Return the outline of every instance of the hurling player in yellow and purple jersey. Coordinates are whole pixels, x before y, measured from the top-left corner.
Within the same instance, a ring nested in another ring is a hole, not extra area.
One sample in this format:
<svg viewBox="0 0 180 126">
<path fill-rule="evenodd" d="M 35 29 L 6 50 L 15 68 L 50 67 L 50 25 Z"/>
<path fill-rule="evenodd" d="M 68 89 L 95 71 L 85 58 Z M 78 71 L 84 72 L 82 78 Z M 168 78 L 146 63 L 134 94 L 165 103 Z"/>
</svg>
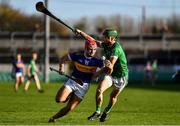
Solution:
<svg viewBox="0 0 180 126">
<path fill-rule="evenodd" d="M 117 101 L 117 97 L 127 84 L 128 82 L 128 69 L 126 57 L 124 52 L 120 44 L 116 39 L 118 35 L 116 30 L 110 28 L 103 30 L 102 42 L 98 41 L 96 41 L 97 45 L 102 48 L 104 49 L 104 53 L 106 58 L 105 62 L 105 66 L 109 69 L 99 83 L 96 93 L 96 110 L 92 115 L 88 117 L 88 120 L 93 120 L 97 118 L 99 118 L 101 122 L 104 122 L 107 116 Z M 114 86 L 110 95 L 109 103 L 106 107 L 101 116 L 101 108 L 103 101 L 103 94 L 106 90 L 112 86 L 113 85 Z M 78 29 L 76 29 L 76 32 L 85 38 L 89 38 L 90 36 L 82 31 Z"/>
<path fill-rule="evenodd" d="M 95 41 L 91 39 L 88 39 L 85 44 L 85 50 L 82 52 L 78 52 L 70 53 L 62 57 L 60 61 L 59 68 L 59 72 L 64 72 L 64 68 L 65 62 L 70 61 L 72 61 L 74 67 L 71 75 L 76 78 L 82 81 L 83 83 L 83 85 L 81 85 L 74 81 L 70 79 L 68 79 L 65 83 L 58 91 L 56 97 L 56 101 L 57 103 L 61 102 L 65 102 L 68 101 L 67 105 L 65 106 L 61 109 L 54 115 L 50 118 L 48 122 L 55 122 L 55 120 L 64 116 L 74 109 L 83 99 L 88 90 L 93 77 L 93 75 L 97 70 L 97 68 L 102 68 L 103 66 L 103 61 L 100 59 L 94 57 L 94 56 L 96 52 L 97 45 Z"/>
<path fill-rule="evenodd" d="M 20 84 L 23 84 L 24 82 L 25 68 L 25 66 L 22 60 L 21 56 L 22 55 L 18 53 L 16 57 L 16 61 L 13 62 L 13 67 L 15 71 L 16 82 L 15 83 L 15 91 L 18 91 Z"/>
</svg>

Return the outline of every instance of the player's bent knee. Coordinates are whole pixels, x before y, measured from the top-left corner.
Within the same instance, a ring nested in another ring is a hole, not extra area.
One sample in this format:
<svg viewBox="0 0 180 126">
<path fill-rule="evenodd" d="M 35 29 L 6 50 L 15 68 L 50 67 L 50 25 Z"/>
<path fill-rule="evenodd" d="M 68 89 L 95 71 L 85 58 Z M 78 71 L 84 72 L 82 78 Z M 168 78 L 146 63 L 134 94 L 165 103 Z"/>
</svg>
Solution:
<svg viewBox="0 0 180 126">
<path fill-rule="evenodd" d="M 57 103 L 61 103 L 65 101 L 65 100 L 60 99 L 62 98 L 56 97 L 55 100 Z"/>
</svg>

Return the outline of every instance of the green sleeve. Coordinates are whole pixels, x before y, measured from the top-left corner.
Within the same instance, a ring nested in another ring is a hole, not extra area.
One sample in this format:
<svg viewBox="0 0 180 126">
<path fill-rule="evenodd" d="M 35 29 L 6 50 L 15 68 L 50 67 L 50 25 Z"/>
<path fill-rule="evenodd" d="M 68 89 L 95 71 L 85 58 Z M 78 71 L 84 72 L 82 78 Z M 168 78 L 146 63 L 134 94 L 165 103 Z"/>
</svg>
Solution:
<svg viewBox="0 0 180 126">
<path fill-rule="evenodd" d="M 31 74 L 34 74 L 35 72 L 35 61 L 31 60 L 30 63 L 30 68 Z"/>
<path fill-rule="evenodd" d="M 117 44 L 116 43 L 113 51 L 111 55 L 112 56 L 117 56 L 117 57 L 121 54 L 123 50 L 122 50 L 121 46 L 120 46 Z"/>
</svg>

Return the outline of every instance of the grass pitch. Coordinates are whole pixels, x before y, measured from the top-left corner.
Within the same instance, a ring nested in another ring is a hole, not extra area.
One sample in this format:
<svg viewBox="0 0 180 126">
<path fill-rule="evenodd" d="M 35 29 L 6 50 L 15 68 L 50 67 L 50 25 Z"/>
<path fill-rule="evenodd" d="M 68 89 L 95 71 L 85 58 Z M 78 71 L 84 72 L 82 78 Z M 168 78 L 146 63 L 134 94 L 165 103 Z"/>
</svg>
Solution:
<svg viewBox="0 0 180 126">
<path fill-rule="evenodd" d="M 107 121 L 102 123 L 97 120 L 93 121 L 88 121 L 87 118 L 95 109 L 95 96 L 96 84 L 92 84 L 86 96 L 79 106 L 73 111 L 66 116 L 58 120 L 52 124 L 59 125 L 180 125 L 180 85 L 168 84 L 161 84 L 153 86 L 148 85 L 134 84 L 129 84 L 123 91 L 119 96 L 117 103 L 111 112 Z M 56 113 L 61 108 L 66 104 L 64 103 L 57 104 L 54 99 L 57 91 L 62 84 L 63 83 L 43 84 L 42 85 L 45 91 L 45 92 L 41 94 L 37 92 L 34 84 L 30 85 L 29 92 L 25 93 L 23 90 L 23 85 L 21 85 L 20 90 L 16 93 L 13 89 L 13 83 L 8 83 L 0 82 L 0 125 L 52 125 L 47 122 L 49 117 Z M 108 97 L 111 89 L 105 93 L 103 108 L 105 107 L 104 104 L 106 104 L 109 98 Z"/>
</svg>

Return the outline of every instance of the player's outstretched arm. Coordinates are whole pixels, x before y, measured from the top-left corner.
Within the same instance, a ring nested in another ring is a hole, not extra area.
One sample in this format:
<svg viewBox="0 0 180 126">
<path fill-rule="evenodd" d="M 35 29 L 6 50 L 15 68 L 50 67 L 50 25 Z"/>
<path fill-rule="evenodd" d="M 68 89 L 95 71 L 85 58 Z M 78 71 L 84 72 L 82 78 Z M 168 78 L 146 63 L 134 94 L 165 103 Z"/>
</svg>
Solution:
<svg viewBox="0 0 180 126">
<path fill-rule="evenodd" d="M 98 47 L 101 47 L 101 42 L 95 39 L 86 33 L 78 29 L 75 29 L 76 34 L 78 34 L 82 36 L 85 40 L 90 40 L 90 39 L 95 41 L 96 42 Z"/>
<path fill-rule="evenodd" d="M 87 39 L 91 39 L 95 40 L 95 39 L 86 33 L 78 29 L 76 29 L 75 32 L 83 37 L 85 38 L 83 39 L 89 40 Z"/>
</svg>

